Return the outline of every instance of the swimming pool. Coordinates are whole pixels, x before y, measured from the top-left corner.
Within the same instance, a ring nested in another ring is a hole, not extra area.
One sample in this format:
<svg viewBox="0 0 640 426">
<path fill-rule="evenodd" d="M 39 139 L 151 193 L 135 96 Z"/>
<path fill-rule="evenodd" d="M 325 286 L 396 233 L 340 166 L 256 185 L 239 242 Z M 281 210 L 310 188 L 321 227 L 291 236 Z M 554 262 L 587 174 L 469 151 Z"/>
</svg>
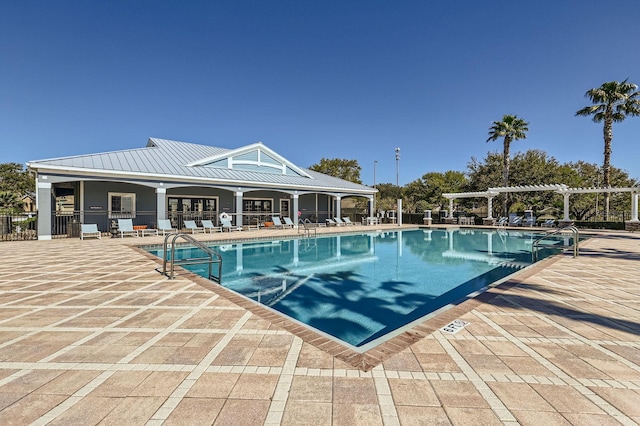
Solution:
<svg viewBox="0 0 640 426">
<path fill-rule="evenodd" d="M 407 325 L 494 283 L 532 263 L 531 243 L 542 234 L 490 229 L 422 229 L 320 236 L 314 238 L 211 244 L 223 256 L 222 285 L 227 288 L 354 347 L 362 349 L 370 348 Z M 176 247 L 176 259 L 198 256 L 197 247 Z M 187 268 L 206 277 L 206 267 L 191 265 Z M 162 248 L 148 249 L 152 253 L 162 257 Z M 543 250 L 540 259 L 551 254 L 552 250 Z"/>
</svg>

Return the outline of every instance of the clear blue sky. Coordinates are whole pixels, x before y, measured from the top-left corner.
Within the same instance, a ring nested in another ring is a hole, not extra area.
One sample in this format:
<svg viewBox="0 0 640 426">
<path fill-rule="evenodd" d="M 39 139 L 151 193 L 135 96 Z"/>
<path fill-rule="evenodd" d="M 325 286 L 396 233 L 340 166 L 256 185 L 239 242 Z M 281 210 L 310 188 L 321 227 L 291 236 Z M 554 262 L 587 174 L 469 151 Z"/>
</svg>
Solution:
<svg viewBox="0 0 640 426">
<path fill-rule="evenodd" d="M 399 181 L 402 186 L 430 171 L 465 170 L 472 156 L 483 159 L 489 151 L 502 151 L 502 142 L 485 143 L 491 122 L 513 113 L 530 122 L 528 138 L 512 144 L 512 153 L 540 148 L 561 162 L 583 160 L 601 165 L 603 154 L 602 126 L 574 113 L 589 103 L 583 93 L 607 81 L 626 79 L 640 85 L 640 1 L 619 0 L 614 2 L 545 0 L 539 1 L 303 1 L 32 1 L 4 0 L 0 8 L 0 162 L 16 162 L 142 147 L 150 136 L 231 148 L 260 141 L 296 164 L 306 168 L 324 158 L 356 159 L 362 167 L 362 182 L 372 184 L 376 159 L 376 183 L 396 183 L 395 147 L 401 147 Z M 615 125 L 612 164 L 640 179 L 640 116 Z"/>
</svg>

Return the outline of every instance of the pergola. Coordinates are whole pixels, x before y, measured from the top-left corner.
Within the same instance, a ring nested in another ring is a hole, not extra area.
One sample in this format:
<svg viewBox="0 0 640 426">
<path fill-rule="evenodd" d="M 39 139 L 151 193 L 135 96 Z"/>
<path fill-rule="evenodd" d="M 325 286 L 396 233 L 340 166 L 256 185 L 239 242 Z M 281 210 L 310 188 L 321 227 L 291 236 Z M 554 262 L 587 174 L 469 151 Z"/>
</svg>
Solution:
<svg viewBox="0 0 640 426">
<path fill-rule="evenodd" d="M 563 184 L 549 184 L 547 185 L 531 185 L 508 187 L 498 187 L 490 188 L 486 191 L 477 192 L 455 193 L 444 193 L 441 195 L 449 200 L 449 218 L 453 218 L 453 205 L 455 199 L 464 198 L 487 198 L 488 206 L 488 217 L 484 220 L 492 222 L 492 202 L 493 198 L 503 193 L 525 192 L 546 191 L 553 191 L 563 195 L 564 199 L 564 216 L 561 222 L 571 222 L 569 215 L 569 198 L 571 194 L 629 192 L 631 195 L 631 220 L 628 222 L 639 222 L 638 215 L 638 196 L 640 193 L 640 187 L 612 188 L 570 188 Z"/>
</svg>

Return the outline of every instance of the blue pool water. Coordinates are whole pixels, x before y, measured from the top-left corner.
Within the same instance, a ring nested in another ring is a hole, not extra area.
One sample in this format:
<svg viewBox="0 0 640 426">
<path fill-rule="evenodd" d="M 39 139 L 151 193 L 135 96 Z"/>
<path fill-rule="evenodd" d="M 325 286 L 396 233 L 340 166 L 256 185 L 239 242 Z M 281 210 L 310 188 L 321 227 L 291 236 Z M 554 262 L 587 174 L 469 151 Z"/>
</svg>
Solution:
<svg viewBox="0 0 640 426">
<path fill-rule="evenodd" d="M 222 285 L 294 319 L 356 347 L 361 347 L 503 278 L 530 264 L 532 243 L 540 234 L 490 229 L 423 230 L 416 229 L 272 241 L 246 242 L 210 246 L 223 255 Z M 176 246 L 176 258 L 197 257 L 198 248 Z M 206 276 L 206 267 L 191 265 L 188 269 Z M 162 248 L 148 251 L 162 257 Z M 548 249 L 540 258 L 551 253 Z"/>
</svg>

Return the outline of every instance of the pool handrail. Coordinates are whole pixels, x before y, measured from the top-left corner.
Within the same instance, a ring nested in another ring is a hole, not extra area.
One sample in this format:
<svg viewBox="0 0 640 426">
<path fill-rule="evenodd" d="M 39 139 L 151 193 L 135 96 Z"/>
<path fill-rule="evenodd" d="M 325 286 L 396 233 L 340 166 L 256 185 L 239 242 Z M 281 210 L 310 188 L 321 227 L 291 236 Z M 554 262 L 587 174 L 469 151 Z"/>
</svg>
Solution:
<svg viewBox="0 0 640 426">
<path fill-rule="evenodd" d="M 532 244 L 532 258 L 533 262 L 536 262 L 538 258 L 537 253 L 537 249 L 541 247 L 558 248 L 566 249 L 571 248 L 573 252 L 573 257 L 577 257 L 579 254 L 579 230 L 574 226 L 571 225 L 553 230 L 547 232 L 541 237 L 535 240 Z M 542 241 L 546 238 L 553 235 L 561 234 L 567 232 L 571 232 L 573 236 L 573 244 L 563 245 L 543 243 Z"/>
<path fill-rule="evenodd" d="M 163 246 L 163 268 L 161 273 L 171 279 L 175 279 L 175 273 L 174 271 L 175 265 L 190 265 L 207 263 L 209 268 L 208 275 L 210 280 L 221 284 L 222 262 L 222 258 L 221 254 L 207 246 L 203 243 L 197 240 L 190 235 L 178 232 L 179 233 L 170 233 L 165 236 Z M 194 245 L 204 251 L 208 255 L 205 257 L 183 259 L 175 260 L 175 243 L 178 237 Z M 218 263 L 218 273 L 216 277 L 213 273 L 212 264 Z M 167 255 L 169 247 L 170 249 L 170 260 Z M 167 271 L 167 263 L 170 263 L 170 269 Z M 168 243 L 169 238 L 172 238 L 171 243 Z"/>
</svg>

